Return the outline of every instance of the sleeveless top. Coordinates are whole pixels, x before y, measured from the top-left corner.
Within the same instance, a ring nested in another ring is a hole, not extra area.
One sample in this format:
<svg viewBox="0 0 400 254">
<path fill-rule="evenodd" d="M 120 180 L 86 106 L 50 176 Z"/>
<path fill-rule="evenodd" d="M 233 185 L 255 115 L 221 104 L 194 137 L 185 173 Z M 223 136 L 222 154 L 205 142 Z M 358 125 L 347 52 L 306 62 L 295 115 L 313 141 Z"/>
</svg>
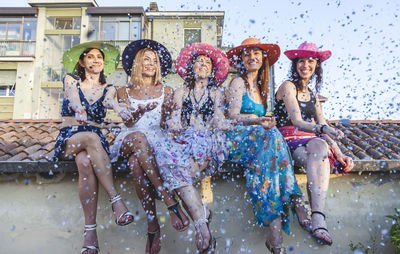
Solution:
<svg viewBox="0 0 400 254">
<path fill-rule="evenodd" d="M 246 88 L 246 93 L 243 95 L 242 100 L 242 104 L 241 108 L 240 113 L 249 114 L 253 114 L 259 116 L 257 117 L 265 116 L 266 112 L 266 110 L 263 104 L 256 103 L 252 100 L 251 99 L 248 94 L 248 83 L 246 79 L 242 77 L 243 81 L 244 80 Z"/>
<path fill-rule="evenodd" d="M 308 88 L 310 95 L 310 100 L 306 102 L 299 101 L 298 98 L 298 93 L 296 89 L 296 99 L 298 103 L 300 110 L 302 119 L 308 122 L 312 122 L 316 113 L 316 99 L 313 92 L 312 92 L 310 88 Z M 289 126 L 293 125 L 288 114 L 283 100 L 279 100 L 279 101 L 275 99 L 275 105 L 274 114 L 276 118 L 277 127 Z"/>
<path fill-rule="evenodd" d="M 195 108 L 190 97 L 190 90 L 188 95 L 185 99 L 182 104 L 181 119 L 182 124 L 185 126 L 190 126 L 190 121 L 192 113 L 193 114 L 200 114 L 202 115 L 202 119 L 204 123 L 206 122 L 213 117 L 214 113 L 214 103 L 210 96 L 209 92 L 207 87 L 206 89 L 207 94 L 207 98 L 200 108 L 198 104 L 197 109 Z"/>
<path fill-rule="evenodd" d="M 103 91 L 103 95 L 95 102 L 93 104 L 89 104 L 89 103 L 85 96 L 80 88 L 80 84 L 81 83 L 77 82 L 77 86 L 81 104 L 84 108 L 87 114 L 87 120 L 95 122 L 99 124 L 103 122 L 106 115 L 107 111 L 106 107 L 103 104 L 104 99 L 109 87 L 113 85 L 109 84 L 105 87 Z M 75 111 L 72 110 L 69 105 L 70 104 L 70 100 L 68 98 L 64 98 L 63 101 L 61 108 L 61 116 L 75 116 Z M 79 78 L 71 74 L 66 74 L 77 80 L 79 80 Z"/>
</svg>

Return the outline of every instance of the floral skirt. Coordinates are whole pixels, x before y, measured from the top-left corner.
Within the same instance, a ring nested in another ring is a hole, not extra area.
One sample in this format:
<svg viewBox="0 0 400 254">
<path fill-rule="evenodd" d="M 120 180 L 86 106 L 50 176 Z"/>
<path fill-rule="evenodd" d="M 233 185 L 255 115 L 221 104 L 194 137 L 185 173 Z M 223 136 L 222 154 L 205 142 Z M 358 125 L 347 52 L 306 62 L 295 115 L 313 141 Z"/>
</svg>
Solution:
<svg viewBox="0 0 400 254">
<path fill-rule="evenodd" d="M 211 175 L 218 171 L 228 156 L 228 151 L 224 134 L 218 131 L 198 130 L 189 127 L 182 135 L 174 138 L 176 139 L 169 138 L 164 142 L 160 143 L 157 147 L 154 147 L 157 163 L 162 177 L 167 188 L 171 190 L 190 185 L 192 185 L 194 176 L 191 171 L 191 159 L 199 164 L 209 163 L 203 172 L 203 176 Z"/>
<path fill-rule="evenodd" d="M 279 216 L 282 216 L 282 228 L 288 235 L 290 232 L 289 214 L 290 200 L 290 195 L 301 195 L 301 192 L 297 184 L 294 173 L 292 159 L 286 143 L 277 128 L 275 127 L 268 131 L 260 126 L 236 126 L 235 130 L 225 132 L 227 140 L 230 146 L 229 161 L 241 164 L 245 167 L 246 184 L 253 206 L 256 224 L 267 226 Z"/>
</svg>

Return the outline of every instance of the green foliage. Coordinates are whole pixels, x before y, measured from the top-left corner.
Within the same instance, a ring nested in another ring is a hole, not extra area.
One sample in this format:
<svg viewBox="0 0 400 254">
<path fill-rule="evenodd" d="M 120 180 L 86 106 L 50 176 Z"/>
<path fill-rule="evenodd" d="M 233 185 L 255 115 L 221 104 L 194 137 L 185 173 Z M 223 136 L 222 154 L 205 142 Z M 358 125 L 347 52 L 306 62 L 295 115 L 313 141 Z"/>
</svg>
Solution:
<svg viewBox="0 0 400 254">
<path fill-rule="evenodd" d="M 395 209 L 395 213 L 396 214 L 387 216 L 385 217 L 389 218 L 393 220 L 392 228 L 391 226 L 390 233 L 391 243 L 395 249 L 395 253 L 398 254 L 400 253 L 400 210 L 396 208 Z"/>
</svg>

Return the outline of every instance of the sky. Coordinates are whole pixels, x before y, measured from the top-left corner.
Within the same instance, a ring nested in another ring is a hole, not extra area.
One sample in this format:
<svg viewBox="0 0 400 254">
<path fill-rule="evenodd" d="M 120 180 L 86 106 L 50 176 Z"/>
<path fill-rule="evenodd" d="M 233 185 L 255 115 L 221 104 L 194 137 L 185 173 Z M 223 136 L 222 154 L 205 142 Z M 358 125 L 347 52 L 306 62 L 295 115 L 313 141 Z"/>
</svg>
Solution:
<svg viewBox="0 0 400 254">
<path fill-rule="evenodd" d="M 305 0 L 299 1 L 283 0 L 279 1 L 267 0 L 204 0 L 200 1 L 188 0 L 179 1 L 171 0 L 158 0 L 158 6 L 161 11 L 225 11 L 223 46 L 238 46 L 245 38 L 256 37 L 266 43 L 275 43 L 280 46 L 282 53 L 280 58 L 275 67 L 276 74 L 275 81 L 278 86 L 287 79 L 290 62 L 283 53 L 286 50 L 295 49 L 304 41 L 316 43 L 323 50 L 332 50 L 332 57 L 323 63 L 324 75 L 324 82 L 321 93 L 329 99 L 323 105 L 326 119 L 376 120 L 387 119 L 400 120 L 400 4 L 399 0 L 382 1 L 366 0 L 335 0 L 331 1 L 321 0 Z M 151 1 L 123 0 L 96 0 L 99 6 L 143 6 L 145 10 Z M 0 0 L 0 6 L 29 6 L 25 0 L 16 0 L 12 1 Z"/>
</svg>

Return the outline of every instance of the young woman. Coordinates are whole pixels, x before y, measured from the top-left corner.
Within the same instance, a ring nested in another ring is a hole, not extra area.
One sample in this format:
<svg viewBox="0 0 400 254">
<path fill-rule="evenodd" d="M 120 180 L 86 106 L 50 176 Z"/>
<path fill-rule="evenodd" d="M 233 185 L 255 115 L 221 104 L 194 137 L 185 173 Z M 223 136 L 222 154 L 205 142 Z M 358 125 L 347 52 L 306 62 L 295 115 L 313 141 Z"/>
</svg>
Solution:
<svg viewBox="0 0 400 254">
<path fill-rule="evenodd" d="M 118 101 L 126 105 L 130 110 L 132 117 L 124 120 L 124 125 L 113 146 L 111 154 L 112 162 L 120 157 L 126 159 L 133 174 L 135 189 L 138 196 L 147 215 L 148 225 L 148 238 L 146 246 L 146 253 L 154 254 L 159 252 L 161 248 L 161 235 L 157 217 L 155 200 L 158 192 L 169 210 L 173 227 L 180 232 L 188 229 L 189 221 L 179 204 L 163 185 L 154 156 L 153 150 L 161 144 L 165 138 L 161 127 L 165 122 L 164 118 L 168 114 L 167 109 L 171 106 L 173 89 L 161 83 L 161 77 L 167 75 L 171 67 L 172 61 L 170 53 L 162 44 L 152 40 L 139 40 L 131 43 L 125 48 L 122 56 L 124 69 L 130 77 L 130 81 L 127 86 L 118 89 L 117 94 Z"/>
<path fill-rule="evenodd" d="M 204 43 L 193 43 L 182 50 L 176 60 L 176 69 L 178 73 L 184 80 L 184 86 L 176 90 L 174 96 L 174 102 L 175 108 L 172 114 L 172 118 L 168 120 L 168 127 L 172 134 L 170 139 L 157 148 L 155 152 L 160 171 L 167 187 L 171 190 L 175 190 L 184 202 L 195 225 L 196 233 L 196 243 L 199 253 L 215 253 L 216 240 L 211 235 L 209 228 L 211 220 L 211 212 L 202 202 L 199 192 L 193 185 L 195 181 L 216 172 L 227 157 L 227 149 L 224 134 L 219 130 L 226 130 L 231 126 L 224 121 L 223 108 L 223 96 L 218 86 L 223 83 L 227 76 L 229 69 L 229 63 L 224 53 L 211 45 Z"/>
<path fill-rule="evenodd" d="M 62 120 L 62 125 L 55 144 L 54 160 L 66 160 L 75 159 L 78 168 L 79 178 L 79 194 L 85 218 L 84 244 L 81 253 L 91 254 L 99 252 L 96 230 L 96 219 L 98 194 L 98 180 L 108 194 L 116 220 L 116 224 L 123 226 L 133 222 L 133 216 L 128 210 L 117 191 L 113 181 L 112 167 L 108 156 L 109 146 L 100 128 L 106 114 L 106 106 L 111 107 L 122 117 L 127 117 L 130 113 L 115 104 L 110 104 L 115 96 L 116 90 L 110 85 L 106 84 L 105 75 L 109 75 L 116 69 L 119 59 L 119 51 L 111 45 L 100 42 L 90 42 L 77 45 L 66 52 L 63 57 L 64 66 L 69 74 L 64 79 L 65 92 L 61 110 Z"/>
<path fill-rule="evenodd" d="M 241 164 L 245 167 L 246 183 L 249 194 L 252 200 L 256 223 L 268 227 L 269 233 L 265 243 L 269 251 L 273 253 L 283 253 L 282 240 L 282 225 L 285 232 L 289 234 L 289 215 L 288 217 L 290 199 L 291 195 L 301 195 L 294 174 L 290 154 L 286 144 L 275 125 L 275 121 L 273 117 L 267 115 L 267 100 L 269 92 L 269 67 L 276 62 L 280 54 L 280 47 L 275 44 L 264 44 L 254 38 L 249 38 L 243 41 L 241 45 L 230 50 L 227 54 L 232 66 L 237 69 L 240 75 L 232 80 L 226 93 L 229 106 L 228 116 L 237 122 L 236 129 L 226 132 L 227 140 L 233 144 L 229 156 L 229 160 Z M 306 226 L 306 213 L 298 220 Z"/>
<path fill-rule="evenodd" d="M 331 245 L 332 241 L 326 226 L 324 211 L 326 198 L 329 182 L 329 176 L 331 168 L 341 168 L 345 172 L 350 171 L 354 165 L 350 157 L 343 155 L 336 143 L 332 140 L 341 138 L 344 134 L 340 131 L 328 125 L 323 115 L 322 108 L 317 96 L 313 92 L 310 88 L 311 81 L 315 79 L 316 83 L 315 89 L 318 92 L 322 83 L 322 68 L 321 63 L 331 56 L 331 51 L 319 51 L 317 46 L 313 43 L 302 43 L 297 50 L 289 50 L 284 53 L 292 62 L 289 76 L 289 80 L 285 81 L 279 88 L 276 94 L 276 99 L 275 114 L 277 118 L 277 125 L 285 138 L 291 151 L 296 164 L 306 168 L 307 178 L 307 185 L 312 212 L 312 235 L 319 243 Z"/>
</svg>

